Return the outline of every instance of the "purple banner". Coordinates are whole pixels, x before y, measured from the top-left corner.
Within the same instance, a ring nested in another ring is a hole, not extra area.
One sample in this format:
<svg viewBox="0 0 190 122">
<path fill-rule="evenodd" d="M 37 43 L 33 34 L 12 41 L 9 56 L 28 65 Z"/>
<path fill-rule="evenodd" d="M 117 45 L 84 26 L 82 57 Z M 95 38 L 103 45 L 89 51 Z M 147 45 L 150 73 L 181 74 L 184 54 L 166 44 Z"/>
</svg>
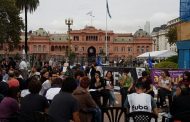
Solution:
<svg viewBox="0 0 190 122">
<path fill-rule="evenodd" d="M 169 73 L 172 81 L 175 85 L 176 84 L 181 80 L 182 80 L 183 76 L 183 72 L 188 71 L 190 72 L 190 69 L 172 69 L 168 70 Z M 151 69 L 151 77 L 154 84 L 157 84 L 161 73 L 161 71 L 166 70 L 164 69 Z"/>
</svg>

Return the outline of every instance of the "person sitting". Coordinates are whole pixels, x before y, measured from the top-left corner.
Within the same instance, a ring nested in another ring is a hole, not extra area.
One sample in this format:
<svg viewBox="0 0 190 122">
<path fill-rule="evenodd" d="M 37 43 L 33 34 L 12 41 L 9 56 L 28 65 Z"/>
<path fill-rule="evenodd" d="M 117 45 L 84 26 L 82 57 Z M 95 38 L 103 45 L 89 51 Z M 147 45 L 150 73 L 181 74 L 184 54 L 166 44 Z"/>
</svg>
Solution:
<svg viewBox="0 0 190 122">
<path fill-rule="evenodd" d="M 52 117 L 53 121 L 54 122 L 70 122 L 70 120 L 73 120 L 75 122 L 80 122 L 79 113 L 79 103 L 76 98 L 75 99 L 72 95 L 73 91 L 77 88 L 77 84 L 74 78 L 70 77 L 68 77 L 64 79 L 61 90 L 59 94 L 55 95 L 49 109 L 48 114 Z"/>
<path fill-rule="evenodd" d="M 8 89 L 7 93 L 4 97 L 0 103 L 0 118 L 7 118 L 7 119 L 11 117 L 12 116 L 13 116 L 19 111 L 19 107 L 18 98 L 19 88 L 17 87 L 12 87 Z M 6 120 L 5 122 L 7 122 Z"/>
<path fill-rule="evenodd" d="M 178 87 L 177 85 L 176 91 L 176 95 L 173 100 L 171 105 L 170 112 L 173 117 L 171 117 L 175 120 L 181 120 L 183 122 L 189 122 L 190 115 L 186 118 L 183 116 L 183 113 L 187 112 L 190 112 L 190 95 L 188 89 L 189 88 L 187 88 L 183 85 L 179 85 Z M 190 114 L 190 113 L 187 113 L 189 114 Z"/>
<path fill-rule="evenodd" d="M 143 82 L 145 85 L 146 90 L 145 93 L 150 94 L 154 99 L 154 93 L 153 88 L 152 81 L 150 77 L 146 71 L 143 71 L 142 73 L 142 77 L 139 78 L 137 82 Z"/>
<path fill-rule="evenodd" d="M 161 76 L 159 77 L 158 86 L 158 101 L 160 97 L 160 106 L 162 107 L 166 107 L 166 96 L 168 96 L 169 103 L 169 107 L 171 105 L 172 97 L 172 91 L 171 93 L 172 89 L 172 84 L 169 72 L 167 70 L 161 71 Z"/>
<path fill-rule="evenodd" d="M 80 70 L 77 70 L 74 74 L 75 79 L 77 83 L 77 86 L 79 86 L 80 78 L 84 76 L 84 72 Z"/>
<path fill-rule="evenodd" d="M 91 81 L 90 87 L 88 88 L 93 89 L 96 91 L 91 91 L 90 93 L 92 96 L 94 100 L 99 107 L 103 106 L 103 107 L 107 106 L 108 101 L 110 94 L 109 95 L 109 90 L 105 89 L 105 83 L 106 85 L 105 81 L 101 76 L 100 72 L 98 71 L 96 71 L 95 74 L 95 78 L 92 78 Z M 101 104 L 101 95 L 103 98 L 103 104 Z"/>
<path fill-rule="evenodd" d="M 153 98 L 154 97 L 150 97 L 152 96 L 143 92 L 145 92 L 145 88 L 144 83 L 140 82 L 137 82 L 135 85 L 135 91 L 137 92 L 127 95 L 124 105 L 124 106 L 130 114 L 132 112 L 139 111 L 152 112 L 157 115 L 158 115 L 157 110 L 156 104 Z"/>
<path fill-rule="evenodd" d="M 40 112 L 47 112 L 47 111 L 49 107 L 49 105 L 47 99 L 43 96 L 39 95 L 39 92 L 41 88 L 41 82 L 35 77 L 33 77 L 29 83 L 28 87 L 29 89 L 30 94 L 29 94 L 22 98 L 21 103 L 20 109 L 20 113 L 29 117 L 32 117 L 33 113 L 37 111 Z M 32 119 L 34 118 L 28 119 L 30 118 L 22 118 L 25 120 L 27 119 L 29 121 L 33 121 Z"/>
<path fill-rule="evenodd" d="M 83 111 L 81 112 L 80 113 L 80 118 L 81 122 L 91 122 L 92 118 L 92 114 L 94 116 L 93 119 L 94 120 L 96 121 L 94 122 L 101 122 L 101 111 L 100 109 L 95 102 L 90 94 L 88 90 L 90 84 L 90 80 L 86 75 L 84 78 L 83 76 L 81 80 L 80 81 L 80 85 L 73 93 L 74 97 L 79 101 L 80 105 L 80 111 Z M 83 113 L 84 111 L 85 113 L 85 114 Z"/>
<path fill-rule="evenodd" d="M 47 90 L 45 93 L 45 97 L 50 101 L 53 100 L 54 96 L 60 92 L 61 88 L 63 82 L 61 78 L 56 78 L 54 79 L 53 79 L 51 83 L 51 87 L 48 89 Z"/>
<path fill-rule="evenodd" d="M 120 89 L 120 93 L 122 98 L 121 99 L 122 103 L 122 107 L 123 107 L 127 94 L 131 92 L 133 85 L 133 79 L 129 74 L 128 75 L 129 71 L 124 71 L 122 75 L 119 79 L 119 83 L 121 88 Z"/>
<path fill-rule="evenodd" d="M 180 80 L 178 84 L 180 85 L 184 85 L 188 90 L 190 94 L 190 72 L 186 71 L 183 73 L 183 79 L 181 81 Z"/>
<path fill-rule="evenodd" d="M 45 69 L 42 74 L 41 79 L 40 79 L 42 83 L 42 87 L 39 94 L 41 95 L 44 96 L 46 90 L 47 91 L 47 89 L 49 89 L 51 87 L 51 78 L 49 73 L 48 70 Z M 43 83 L 42 80 L 45 80 Z M 46 79 L 46 80 L 45 80 Z"/>
<path fill-rule="evenodd" d="M 116 99 L 114 92 L 114 80 L 113 75 L 111 71 L 107 71 L 106 76 L 104 78 L 106 82 L 106 84 L 105 89 L 109 90 L 110 97 L 109 98 L 109 106 L 111 107 L 115 105 L 115 102 L 117 105 L 118 101 Z"/>
<path fill-rule="evenodd" d="M 0 81 L 0 102 L 1 102 L 3 98 L 7 95 L 9 88 L 8 84 L 6 82 L 2 81 Z"/>
<path fill-rule="evenodd" d="M 7 82 L 9 86 L 9 88 L 12 87 L 20 87 L 19 81 L 17 80 L 15 76 L 15 72 L 11 70 L 10 69 L 8 74 L 9 76 L 9 80 Z"/>
</svg>

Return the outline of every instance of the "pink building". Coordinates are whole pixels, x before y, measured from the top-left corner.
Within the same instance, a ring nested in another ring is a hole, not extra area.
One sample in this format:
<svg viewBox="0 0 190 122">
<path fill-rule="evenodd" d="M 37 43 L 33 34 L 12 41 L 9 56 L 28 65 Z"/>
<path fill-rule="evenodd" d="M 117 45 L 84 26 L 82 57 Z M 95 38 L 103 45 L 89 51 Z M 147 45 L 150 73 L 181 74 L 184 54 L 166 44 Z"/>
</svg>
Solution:
<svg viewBox="0 0 190 122">
<path fill-rule="evenodd" d="M 108 55 L 110 59 L 115 58 L 134 58 L 139 55 L 145 52 L 152 51 L 152 46 L 153 42 L 152 39 L 149 34 L 141 29 L 137 30 L 134 35 L 131 33 L 114 33 L 113 31 L 109 31 L 107 32 L 108 36 L 107 37 Z M 66 55 L 68 50 L 68 35 L 66 34 L 50 34 L 42 28 L 37 29 L 39 30 L 33 31 L 30 35 L 29 33 L 28 46 L 29 50 L 27 54 L 32 55 L 43 60 L 48 60 L 50 57 L 61 58 L 68 56 Z M 77 57 L 87 57 L 93 52 L 96 56 L 100 54 L 105 57 L 105 48 L 106 44 L 105 41 L 106 37 L 105 36 L 106 34 L 104 30 L 98 29 L 92 26 L 86 26 L 85 28 L 78 30 L 73 30 L 70 32 L 71 42 L 71 50 L 75 53 Z M 22 39 L 20 44 L 16 50 L 7 52 L 10 54 L 15 54 L 17 53 L 21 54 L 23 49 L 24 49 L 24 34 L 22 34 L 21 37 Z M 5 54 L 5 45 L 3 45 L 0 51 L 1 54 Z"/>
</svg>

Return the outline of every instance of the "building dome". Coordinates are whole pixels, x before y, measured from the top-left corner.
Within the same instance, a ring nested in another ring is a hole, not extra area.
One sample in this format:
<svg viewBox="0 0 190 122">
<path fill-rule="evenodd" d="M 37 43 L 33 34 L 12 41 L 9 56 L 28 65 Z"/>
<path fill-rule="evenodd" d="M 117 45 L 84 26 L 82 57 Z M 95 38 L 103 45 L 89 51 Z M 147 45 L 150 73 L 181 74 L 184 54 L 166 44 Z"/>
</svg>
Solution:
<svg viewBox="0 0 190 122">
<path fill-rule="evenodd" d="M 139 30 L 135 32 L 134 37 L 149 37 L 151 36 L 147 33 L 149 32 L 144 31 L 143 29 L 139 29 Z"/>
<path fill-rule="evenodd" d="M 43 28 L 39 28 L 39 29 L 33 32 L 32 35 L 37 36 L 48 36 L 48 34 Z"/>
</svg>

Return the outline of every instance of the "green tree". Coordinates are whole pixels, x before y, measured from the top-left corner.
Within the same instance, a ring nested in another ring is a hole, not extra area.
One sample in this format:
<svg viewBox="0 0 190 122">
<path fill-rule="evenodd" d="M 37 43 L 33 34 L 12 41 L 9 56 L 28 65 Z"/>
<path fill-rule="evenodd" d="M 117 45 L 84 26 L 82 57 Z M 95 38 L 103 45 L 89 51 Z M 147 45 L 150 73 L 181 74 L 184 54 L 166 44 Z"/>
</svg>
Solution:
<svg viewBox="0 0 190 122">
<path fill-rule="evenodd" d="M 74 63 L 76 57 L 76 53 L 72 51 L 71 52 L 69 56 L 69 61 L 71 65 Z"/>
<path fill-rule="evenodd" d="M 162 61 L 164 62 L 161 62 L 155 65 L 155 68 L 178 68 L 178 65 L 176 63 L 167 61 Z"/>
<path fill-rule="evenodd" d="M 170 27 L 167 34 L 166 33 L 166 37 L 168 38 L 168 43 L 171 45 L 175 43 L 176 43 L 177 39 L 177 27 L 173 26 L 175 27 Z"/>
<path fill-rule="evenodd" d="M 177 63 L 178 63 L 178 56 L 174 56 L 167 58 L 166 61 Z"/>
<path fill-rule="evenodd" d="M 15 6 L 15 1 L 13 0 L 0 0 L 0 42 L 1 44 L 6 43 L 10 44 L 9 45 L 9 47 L 14 47 L 18 45 L 19 44 L 21 31 L 23 29 L 24 25 L 21 16 L 20 18 L 20 13 L 19 9 Z"/>
<path fill-rule="evenodd" d="M 31 13 L 35 11 L 39 5 L 39 0 L 16 0 L 16 4 L 17 6 L 20 10 L 24 10 L 25 12 L 25 47 L 26 57 L 27 55 L 27 49 L 28 51 L 27 41 L 28 37 L 27 39 L 27 13 L 30 12 Z"/>
</svg>

